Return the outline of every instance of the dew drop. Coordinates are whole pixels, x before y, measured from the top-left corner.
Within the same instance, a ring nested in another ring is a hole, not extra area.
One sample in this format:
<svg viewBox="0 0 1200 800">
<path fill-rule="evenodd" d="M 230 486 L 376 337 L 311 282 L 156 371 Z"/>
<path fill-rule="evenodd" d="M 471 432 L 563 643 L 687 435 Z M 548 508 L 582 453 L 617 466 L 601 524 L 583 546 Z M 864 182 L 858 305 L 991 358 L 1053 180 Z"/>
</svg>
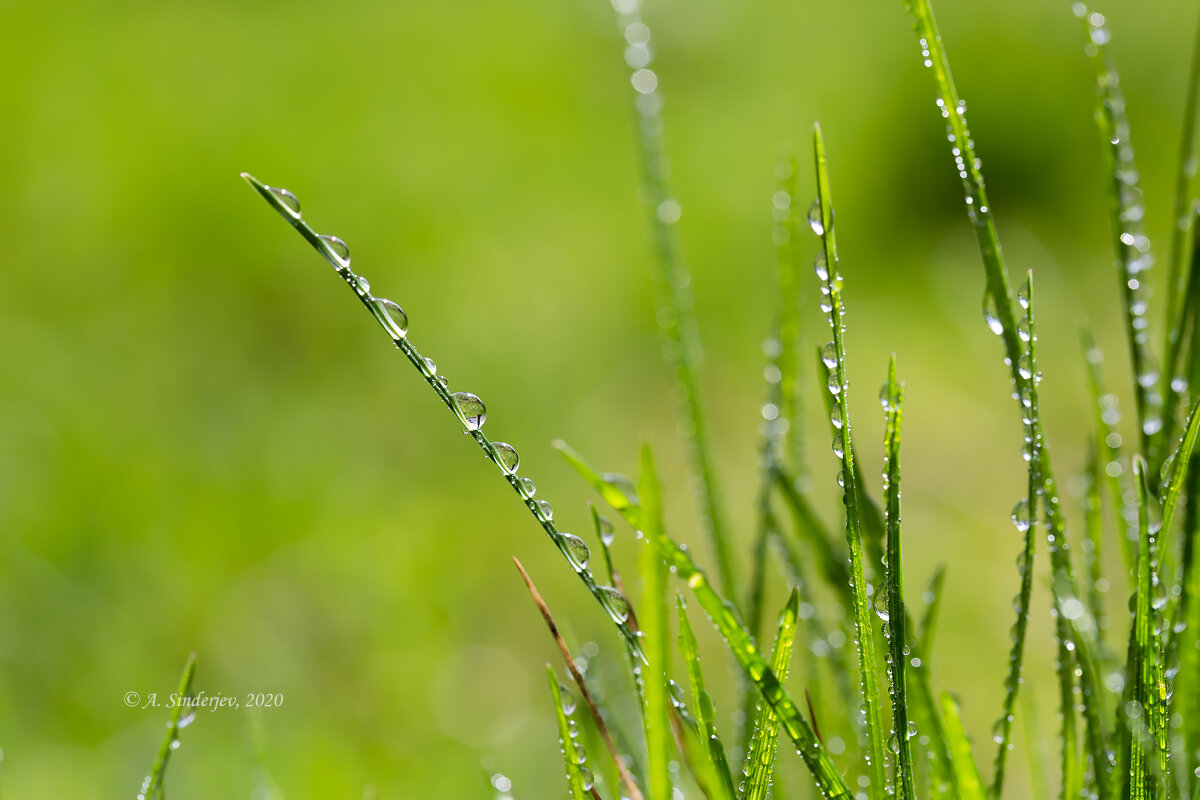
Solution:
<svg viewBox="0 0 1200 800">
<path fill-rule="evenodd" d="M 821 281 L 828 281 L 829 273 L 827 259 L 823 248 L 817 254 L 814 259 L 814 272 Z"/>
<path fill-rule="evenodd" d="M 486 421 L 486 410 L 484 404 L 478 396 L 468 392 L 459 392 L 452 395 L 454 401 L 460 414 L 469 430 L 479 430 Z"/>
<path fill-rule="evenodd" d="M 836 370 L 830 372 L 827 383 L 827 387 L 829 392 L 836 397 L 841 393 L 841 385 Z"/>
<path fill-rule="evenodd" d="M 545 500 L 539 500 L 536 504 L 538 518 L 545 522 L 550 522 L 553 518 L 553 510 L 551 504 Z"/>
<path fill-rule="evenodd" d="M 894 732 L 889 736 L 888 745 L 889 750 L 894 754 L 899 754 L 900 750 L 900 743 L 899 738 Z"/>
<path fill-rule="evenodd" d="M 832 453 L 839 459 L 844 457 L 844 440 L 841 432 L 839 431 L 834 437 L 832 441 Z"/>
<path fill-rule="evenodd" d="M 907 725 L 907 738 L 911 739 L 917 736 L 918 730 L 916 722 L 910 720 Z"/>
<path fill-rule="evenodd" d="M 599 535 L 602 542 L 606 547 L 611 546 L 615 538 L 615 529 L 611 521 L 606 518 L 601 516 L 598 520 Z"/>
<path fill-rule="evenodd" d="M 1019 532 L 1023 533 L 1029 530 L 1031 524 L 1029 503 L 1027 498 L 1021 498 L 1014 506 L 1011 513 L 1011 517 L 1014 525 Z"/>
<path fill-rule="evenodd" d="M 294 194 L 286 189 L 274 187 L 267 187 L 268 191 L 274 196 L 274 203 L 277 208 L 289 218 L 297 220 L 301 219 L 301 211 L 300 202 Z"/>
<path fill-rule="evenodd" d="M 519 456 L 515 448 L 511 445 L 507 443 L 498 441 L 491 444 L 495 452 L 501 468 L 506 474 L 515 474 L 519 466 Z"/>
<path fill-rule="evenodd" d="M 560 532 L 560 539 L 566 549 L 569 560 L 576 571 L 581 572 L 586 569 L 590 560 L 590 550 L 584 541 L 571 533 Z"/>
<path fill-rule="evenodd" d="M 376 298 L 377 303 L 384 310 L 384 326 L 395 341 L 406 337 L 408 326 L 408 318 L 406 312 L 392 300 L 384 298 Z"/>
<path fill-rule="evenodd" d="M 821 205 L 819 199 L 815 199 L 810 206 L 808 212 L 808 220 L 811 230 L 818 236 L 824 236 L 825 230 Z"/>
<path fill-rule="evenodd" d="M 994 297 L 989 290 L 985 290 L 983 297 L 983 313 L 985 321 L 989 329 L 996 335 L 1002 335 L 1004 330 L 1003 325 L 999 317 L 997 308 Z"/>
<path fill-rule="evenodd" d="M 835 403 L 831 405 L 830 414 L 830 421 L 834 428 L 841 430 L 843 426 L 841 407 L 840 403 Z"/>
<path fill-rule="evenodd" d="M 1030 287 L 1028 279 L 1026 279 L 1017 291 L 1017 301 L 1023 309 L 1028 310 L 1030 305 Z"/>
<path fill-rule="evenodd" d="M 424 357 L 422 363 L 421 369 L 424 375 L 430 378 L 434 377 L 437 373 L 437 366 L 435 361 L 428 357 Z"/>
<path fill-rule="evenodd" d="M 518 484 L 518 487 L 521 494 L 525 499 L 529 499 L 535 496 L 536 492 L 536 487 L 534 483 L 531 479 L 526 477 L 527 478 L 521 478 Z"/>
<path fill-rule="evenodd" d="M 597 590 L 606 609 L 615 622 L 622 623 L 628 619 L 629 611 L 628 601 L 620 591 L 610 586 L 599 586 Z"/>
<path fill-rule="evenodd" d="M 339 269 L 348 269 L 351 262 L 349 246 L 343 240 L 336 236 L 330 235 L 320 235 L 319 237 L 326 249 L 333 257 Z"/>
<path fill-rule="evenodd" d="M 836 366 L 836 350 L 834 342 L 828 342 L 823 347 L 821 353 L 822 361 L 827 368 L 833 370 Z"/>
</svg>

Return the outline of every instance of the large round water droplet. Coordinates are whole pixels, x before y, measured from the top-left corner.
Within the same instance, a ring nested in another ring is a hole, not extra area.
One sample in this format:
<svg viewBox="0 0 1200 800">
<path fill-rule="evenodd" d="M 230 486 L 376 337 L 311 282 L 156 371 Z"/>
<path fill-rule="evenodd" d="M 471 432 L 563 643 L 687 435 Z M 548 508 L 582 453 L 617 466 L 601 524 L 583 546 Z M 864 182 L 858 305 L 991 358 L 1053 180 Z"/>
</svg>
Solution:
<svg viewBox="0 0 1200 800">
<path fill-rule="evenodd" d="M 1029 530 L 1031 524 L 1029 503 L 1027 498 L 1021 498 L 1014 506 L 1011 515 L 1013 523 L 1019 532 L 1023 533 Z"/>
<path fill-rule="evenodd" d="M 525 499 L 529 499 L 536 495 L 536 487 L 533 481 L 529 478 L 521 478 L 518 484 L 518 487 L 521 494 Z"/>
<path fill-rule="evenodd" d="M 620 591 L 610 586 L 599 586 L 597 590 L 606 609 L 615 622 L 622 623 L 628 619 L 629 611 L 628 601 Z"/>
<path fill-rule="evenodd" d="M 831 341 L 826 343 L 823 347 L 821 353 L 821 358 L 826 368 L 833 370 L 836 366 L 837 361 L 835 344 Z"/>
<path fill-rule="evenodd" d="M 275 206 L 286 218 L 298 220 L 301 219 L 301 210 L 300 203 L 294 194 L 286 189 L 268 186 L 267 189 L 273 196 Z"/>
<path fill-rule="evenodd" d="M 840 459 L 844 457 L 844 440 L 841 432 L 839 431 L 834 437 L 832 441 L 832 449 L 834 456 Z"/>
<path fill-rule="evenodd" d="M 830 421 L 834 428 L 839 430 L 843 428 L 843 424 L 841 406 L 838 402 L 831 405 L 830 414 Z"/>
<path fill-rule="evenodd" d="M 406 312 L 392 300 L 384 298 L 374 298 L 379 306 L 383 309 L 384 315 L 383 323 L 385 328 L 395 341 L 406 337 L 408 326 L 408 320 Z"/>
<path fill-rule="evenodd" d="M 428 357 L 424 357 L 421 364 L 421 370 L 424 375 L 431 378 L 437 374 L 437 366 L 435 361 Z"/>
<path fill-rule="evenodd" d="M 333 258 L 339 269 L 344 269 L 349 268 L 351 261 L 350 254 L 350 250 L 347 244 L 337 236 L 329 235 L 320 235 L 320 239 L 324 244 L 327 251 Z"/>
<path fill-rule="evenodd" d="M 985 321 L 989 329 L 996 335 L 1002 335 L 1004 330 L 1003 325 L 999 317 L 996 303 L 992 294 L 989 290 L 985 290 L 983 297 L 983 313 Z"/>
<path fill-rule="evenodd" d="M 551 504 L 545 500 L 541 500 L 536 502 L 536 513 L 539 519 L 545 522 L 550 522 L 553 518 L 553 510 Z"/>
<path fill-rule="evenodd" d="M 813 201 L 808 210 L 808 220 L 811 230 L 818 236 L 823 236 L 825 232 L 822 210 L 819 198 Z"/>
<path fill-rule="evenodd" d="M 499 465 L 504 472 L 511 475 L 516 473 L 519 466 L 519 456 L 515 448 L 507 443 L 498 441 L 492 443 Z"/>
<path fill-rule="evenodd" d="M 831 371 L 828 377 L 827 386 L 829 392 L 836 397 L 836 396 L 840 394 L 842 388 L 836 370 L 835 371 Z"/>
<path fill-rule="evenodd" d="M 486 410 L 484 404 L 478 396 L 468 392 L 453 393 L 452 397 L 463 420 L 469 430 L 477 430 L 482 427 L 486 420 Z"/>
<path fill-rule="evenodd" d="M 571 533 L 560 532 L 560 540 L 564 545 L 568 557 L 573 567 L 580 572 L 586 569 L 590 560 L 590 550 L 584 541 Z"/>
</svg>

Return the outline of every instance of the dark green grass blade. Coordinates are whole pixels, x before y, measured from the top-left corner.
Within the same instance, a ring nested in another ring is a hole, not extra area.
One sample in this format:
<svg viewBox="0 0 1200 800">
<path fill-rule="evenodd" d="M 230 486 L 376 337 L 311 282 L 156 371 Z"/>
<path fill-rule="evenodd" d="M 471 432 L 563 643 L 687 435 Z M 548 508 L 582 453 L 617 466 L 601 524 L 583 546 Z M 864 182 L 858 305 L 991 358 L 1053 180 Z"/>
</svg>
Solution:
<svg viewBox="0 0 1200 800">
<path fill-rule="evenodd" d="M 1130 504 L 1126 504 L 1121 480 L 1122 468 L 1120 457 L 1120 447 L 1121 437 L 1118 431 L 1120 416 L 1117 396 L 1105 391 L 1101 368 L 1105 356 L 1094 340 L 1090 330 L 1086 328 L 1080 329 L 1087 370 L 1088 382 L 1095 418 L 1095 446 L 1104 475 L 1112 510 L 1113 518 L 1127 573 L 1132 573 L 1135 559 L 1135 533 L 1136 509 Z"/>
<path fill-rule="evenodd" d="M 177 746 L 184 706 L 180 703 L 174 706 L 167 726 L 167 730 L 150 772 L 143 781 L 138 794 L 138 800 L 155 800 L 165 795 L 164 784 L 165 773 L 172 753 Z M 188 697 L 195 670 L 197 655 L 192 652 L 185 663 L 176 696 L 180 698 Z"/>
<path fill-rule="evenodd" d="M 269 187 L 247 173 L 241 175 L 257 193 L 302 235 L 335 270 L 389 335 L 396 346 L 420 373 L 427 384 L 460 422 L 488 459 L 500 469 L 501 473 L 589 591 L 613 620 L 631 651 L 644 661 L 640 643 L 628 623 L 627 600 L 618 599 L 619 593 L 615 589 L 597 584 L 587 566 L 589 551 L 579 538 L 558 530 L 553 521 L 548 502 L 533 499 L 535 488 L 531 480 L 519 477 L 515 449 L 505 443 L 492 441 L 480 430 L 486 418 L 481 403 L 476 415 L 468 416 L 463 406 L 439 379 L 432 360 L 425 358 L 408 339 L 408 318 L 398 305 L 370 293 L 370 286 L 366 279 L 351 271 L 349 248 L 337 237 L 319 235 L 302 217 L 295 196 L 285 190 Z"/>
<path fill-rule="evenodd" d="M 943 730 L 951 756 L 953 769 L 961 800 L 984 797 L 984 789 L 977 765 L 973 756 L 970 742 L 967 737 L 963 726 L 958 702 L 953 695 L 944 692 L 941 696 L 941 706 L 943 722 Z"/>
<path fill-rule="evenodd" d="M 1144 201 L 1130 137 L 1130 126 L 1115 66 L 1106 53 L 1105 46 L 1111 37 L 1102 14 L 1089 11 L 1083 2 L 1076 2 L 1073 7 L 1084 23 L 1088 37 L 1087 52 L 1091 55 L 1096 73 L 1098 105 L 1096 118 L 1106 150 L 1107 163 L 1111 177 L 1109 198 L 1114 252 L 1124 306 L 1126 334 L 1134 376 L 1134 392 L 1142 452 L 1155 454 L 1158 447 L 1156 435 L 1163 429 L 1162 398 L 1158 388 L 1159 376 L 1148 342 L 1148 332 L 1146 272 L 1152 263 L 1149 240 L 1143 232 Z M 1158 463 L 1158 456 L 1151 456 L 1151 463 Z"/>
<path fill-rule="evenodd" d="M 649 664 L 645 668 L 648 677 L 644 682 L 644 726 L 647 746 L 648 796 L 651 800 L 671 800 L 673 786 L 670 773 L 671 741 L 667 687 L 669 672 L 667 589 L 667 567 L 652 547 L 642 548 L 640 563 L 643 591 L 639 618 Z M 639 486 L 644 532 L 654 538 L 662 535 L 661 494 L 650 450 L 647 446 L 642 452 L 641 464 L 642 474 Z"/>
<path fill-rule="evenodd" d="M 884 441 L 885 467 L 883 474 L 887 551 L 885 583 L 883 588 L 887 609 L 885 632 L 889 644 L 888 669 L 892 710 L 892 734 L 889 740 L 889 748 L 896 759 L 893 777 L 893 795 L 904 800 L 915 798 L 915 786 L 907 694 L 907 654 L 909 650 L 903 584 L 900 501 L 900 454 L 903 390 L 897 380 L 894 355 L 889 362 L 888 381 L 884 388 L 884 407 L 886 420 Z"/>
<path fill-rule="evenodd" d="M 1200 16 L 1198 18 L 1184 105 L 1184 111 L 1173 205 L 1174 224 L 1170 242 L 1168 289 L 1167 293 L 1166 340 L 1163 353 L 1176 351 L 1183 338 L 1184 316 L 1181 304 L 1187 293 L 1185 281 L 1193 221 L 1191 185 L 1196 171 L 1196 119 L 1200 96 Z M 1182 365 L 1174 358 L 1168 358 L 1165 363 L 1169 370 L 1165 376 L 1169 380 L 1177 376 Z"/>
<path fill-rule="evenodd" d="M 822 309 L 826 313 L 832 333 L 832 340 L 822 354 L 829 371 L 827 386 L 834 399 L 830 414 L 838 433 L 834 440 L 834 455 L 841 460 L 846 519 L 845 532 L 850 558 L 855 628 L 866 721 L 869 787 L 887 786 L 887 773 L 880 692 L 872 620 L 871 602 L 868 596 L 864 567 L 861 497 L 857 478 L 851 421 L 849 412 L 842 298 L 842 279 L 839 273 L 828 170 L 820 125 L 814 125 L 814 156 L 817 179 L 817 200 L 810 214 L 810 224 L 822 243 L 817 262 L 818 275 L 821 279 Z"/>
<path fill-rule="evenodd" d="M 727 603 L 711 585 L 706 575 L 693 561 L 689 551 L 673 541 L 664 531 L 651 541 L 677 577 L 685 581 L 714 625 L 724 638 L 727 646 L 748 677 L 776 712 L 782 727 L 797 747 L 823 795 L 829 798 L 848 798 L 853 795 L 825 747 L 820 743 L 795 703 L 786 692 L 762 655 L 751 636 L 738 619 L 731 604 Z M 613 507 L 636 527 L 641 527 L 641 510 L 628 496 L 617 490 L 580 455 L 563 442 L 559 441 L 554 445 L 582 477 L 603 495 L 612 496 L 622 507 Z"/>
<path fill-rule="evenodd" d="M 753 731 L 743 770 L 747 777 L 741 797 L 745 800 L 766 800 L 771 785 L 779 733 L 779 721 L 771 707 L 760 699 L 754 720 Z M 790 667 L 792 650 L 795 638 L 799 601 L 798 590 L 793 590 L 781 614 L 774 641 L 770 665 L 781 683 L 786 681 Z"/>
<path fill-rule="evenodd" d="M 705 684 L 698 651 L 698 644 L 686 612 L 686 602 L 679 596 L 678 601 L 679 631 L 679 648 L 685 662 L 690 689 L 695 705 L 701 737 L 708 749 L 708 755 L 718 779 L 715 789 L 721 798 L 731 799 L 736 796 L 731 774 L 723 746 L 715 725 L 715 706 Z"/>
<path fill-rule="evenodd" d="M 1087 580 L 1086 598 L 1089 612 L 1095 619 L 1099 637 L 1102 637 L 1107 628 L 1107 616 L 1104 606 L 1103 594 L 1100 590 L 1103 579 L 1103 517 L 1101 489 L 1103 471 L 1093 441 L 1089 441 L 1084 471 L 1081 476 L 1084 482 L 1083 510 L 1085 521 L 1085 544 L 1083 555 L 1084 572 Z"/>
<path fill-rule="evenodd" d="M 656 250 L 655 291 L 658 324 L 665 342 L 667 358 L 674 370 L 682 404 L 680 410 L 690 449 L 695 475 L 699 483 L 700 514 L 711 544 L 722 591 L 728 596 L 734 597 L 736 572 L 723 503 L 719 494 L 711 443 L 700 391 L 700 341 L 688 271 L 678 241 L 675 224 L 679 216 L 679 205 L 670 192 L 660 110 L 662 102 L 650 61 L 649 30 L 641 20 L 635 3 L 630 13 L 618 13 L 619 24 L 631 48 L 645 47 L 643 65 L 635 70 L 633 83 L 636 90 L 637 131 L 644 173 L 643 189 L 647 202 L 648 217 Z M 639 83 L 638 77 L 646 79 L 647 83 Z"/>
<path fill-rule="evenodd" d="M 568 789 L 572 800 L 585 800 L 591 787 L 591 779 L 584 766 L 586 756 L 580 752 L 581 745 L 577 743 L 573 730 L 574 723 L 569 718 L 557 677 L 552 667 L 547 663 L 546 668 L 558 726 L 560 743 L 564 759 Z"/>
</svg>

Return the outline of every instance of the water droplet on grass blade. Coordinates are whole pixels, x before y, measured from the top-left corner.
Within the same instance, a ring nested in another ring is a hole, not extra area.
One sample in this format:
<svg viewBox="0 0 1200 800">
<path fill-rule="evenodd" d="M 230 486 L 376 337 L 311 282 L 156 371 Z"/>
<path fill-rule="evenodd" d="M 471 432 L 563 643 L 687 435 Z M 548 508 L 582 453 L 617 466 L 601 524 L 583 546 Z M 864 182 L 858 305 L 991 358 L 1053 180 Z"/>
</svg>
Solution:
<svg viewBox="0 0 1200 800">
<path fill-rule="evenodd" d="M 811 230 L 818 236 L 823 236 L 825 232 L 821 205 L 819 199 L 815 199 L 810 206 L 808 212 L 808 220 Z"/>
<path fill-rule="evenodd" d="M 437 366 L 435 361 L 428 357 L 424 357 L 422 361 L 421 371 L 428 377 L 433 378 L 437 373 Z"/>
<path fill-rule="evenodd" d="M 1027 498 L 1022 498 L 1014 505 L 1011 516 L 1013 523 L 1017 530 L 1023 533 L 1029 530 L 1031 524 L 1029 503 Z"/>
<path fill-rule="evenodd" d="M 268 186 L 267 189 L 273 196 L 273 203 L 278 210 L 287 218 L 297 220 L 301 219 L 301 209 L 300 202 L 294 194 L 286 189 Z"/>
<path fill-rule="evenodd" d="M 551 504 L 545 500 L 539 500 L 536 504 L 538 518 L 547 523 L 553 519 L 553 510 Z"/>
<path fill-rule="evenodd" d="M 999 317 L 997 308 L 994 297 L 989 290 L 985 290 L 983 297 L 983 313 L 985 321 L 988 327 L 995 335 L 1003 335 L 1003 325 Z"/>
<path fill-rule="evenodd" d="M 392 300 L 384 298 L 375 298 L 384 312 L 384 325 L 390 335 L 397 340 L 405 338 L 408 327 L 408 318 L 406 312 Z"/>
<path fill-rule="evenodd" d="M 515 448 L 511 445 L 507 443 L 498 441 L 492 443 L 493 448 L 499 461 L 500 466 L 504 472 L 511 475 L 516 473 L 519 466 L 519 456 Z"/>
<path fill-rule="evenodd" d="M 828 342 L 823 347 L 821 353 L 822 361 L 827 368 L 833 370 L 836 366 L 836 349 L 833 342 Z"/>
<path fill-rule="evenodd" d="M 622 623 L 628 619 L 629 611 L 628 601 L 620 591 L 610 586 L 599 586 L 597 590 L 606 609 L 615 622 Z"/>
<path fill-rule="evenodd" d="M 590 560 L 590 550 L 584 541 L 571 533 L 560 532 L 560 538 L 566 550 L 573 567 L 580 572 L 584 571 L 587 567 Z"/>
<path fill-rule="evenodd" d="M 829 277 L 829 271 L 826 256 L 823 249 L 816 254 L 814 261 L 814 272 L 821 281 L 828 281 Z"/>
<path fill-rule="evenodd" d="M 345 269 L 349 268 L 351 261 L 349 247 L 343 240 L 336 236 L 330 235 L 320 235 L 320 239 L 324 244 L 327 250 L 334 258 L 340 269 Z"/>
<path fill-rule="evenodd" d="M 518 484 L 519 491 L 525 499 L 531 499 L 536 493 L 536 487 L 533 481 L 529 478 L 521 478 Z"/>
<path fill-rule="evenodd" d="M 452 395 L 457 408 L 469 430 L 479 430 L 486 421 L 486 410 L 484 404 L 478 396 L 468 392 L 459 392 Z"/>
</svg>

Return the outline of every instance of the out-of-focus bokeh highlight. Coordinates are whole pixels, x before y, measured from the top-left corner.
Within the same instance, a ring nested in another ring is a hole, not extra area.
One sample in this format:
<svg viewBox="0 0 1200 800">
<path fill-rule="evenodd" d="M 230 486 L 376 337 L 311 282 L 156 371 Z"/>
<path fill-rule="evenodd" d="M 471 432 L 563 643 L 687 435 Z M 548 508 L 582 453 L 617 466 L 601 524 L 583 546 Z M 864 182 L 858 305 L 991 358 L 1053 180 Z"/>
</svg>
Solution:
<svg viewBox="0 0 1200 800">
<path fill-rule="evenodd" d="M 286 798 L 486 797 L 486 773 L 502 770 L 522 798 L 557 797 L 562 766 L 542 668 L 558 656 L 509 559 L 520 556 L 577 647 L 594 640 L 616 667 L 622 654 L 612 628 L 512 493 L 322 261 L 237 176 L 242 169 L 297 193 L 312 224 L 349 242 L 356 270 L 409 311 L 411 340 L 488 407 L 487 433 L 514 444 L 563 528 L 587 534 L 586 489 L 548 445 L 559 436 L 608 469 L 634 473 L 640 442 L 658 447 L 673 534 L 708 554 L 697 531 L 670 379 L 655 327 L 628 72 L 608 0 L 433 3 L 16 3 L 0 4 L 0 71 L 6 76 L 0 133 L 0 705 L 0 794 L 10 797 L 132 798 L 157 749 L 167 711 L 126 707 L 125 693 L 169 695 L 189 651 L 200 653 L 196 687 L 212 695 L 283 694 L 282 708 L 204 713 L 186 730 L 167 777 L 171 798 L 246 797 L 272 783 Z M 958 690 L 981 757 L 989 763 L 1006 659 L 1019 541 L 1008 513 L 1025 488 L 1022 431 L 996 341 L 980 316 L 983 275 L 928 74 L 902 4 L 647 0 L 676 192 L 706 357 L 703 387 L 744 570 L 753 533 L 764 340 L 775 312 L 771 207 L 776 159 L 790 148 L 800 153 L 803 194 L 812 192 L 808 132 L 820 118 L 828 143 L 849 322 L 850 400 L 865 471 L 877 489 L 883 424 L 875 396 L 893 350 L 907 385 L 903 455 L 907 583 L 916 596 L 939 562 L 950 565 L 934 666 L 937 685 Z M 981 158 L 1011 271 L 1037 273 L 1045 422 L 1061 476 L 1081 469 L 1090 418 L 1077 328 L 1089 319 L 1106 351 L 1109 384 L 1132 410 L 1107 214 L 1104 151 L 1093 121 L 1094 79 L 1069 2 L 941 2 L 938 15 Z M 1104 4 L 1133 126 L 1161 285 L 1195 5 L 1117 0 Z M 806 354 L 809 466 L 815 500 L 832 525 L 840 508 L 828 431 Z M 1039 720 L 1054 730 L 1049 598 L 1039 583 L 1028 665 Z M 712 683 L 732 687 L 721 645 L 697 614 Z M 806 351 L 825 340 L 806 268 Z M 1021 744 L 1011 776 L 1015 798 L 1029 765 Z M 799 760 L 784 757 L 788 787 L 805 785 Z M 623 534 L 616 553 L 631 572 L 636 543 Z M 772 603 L 783 601 L 782 570 L 770 569 Z"/>
</svg>

